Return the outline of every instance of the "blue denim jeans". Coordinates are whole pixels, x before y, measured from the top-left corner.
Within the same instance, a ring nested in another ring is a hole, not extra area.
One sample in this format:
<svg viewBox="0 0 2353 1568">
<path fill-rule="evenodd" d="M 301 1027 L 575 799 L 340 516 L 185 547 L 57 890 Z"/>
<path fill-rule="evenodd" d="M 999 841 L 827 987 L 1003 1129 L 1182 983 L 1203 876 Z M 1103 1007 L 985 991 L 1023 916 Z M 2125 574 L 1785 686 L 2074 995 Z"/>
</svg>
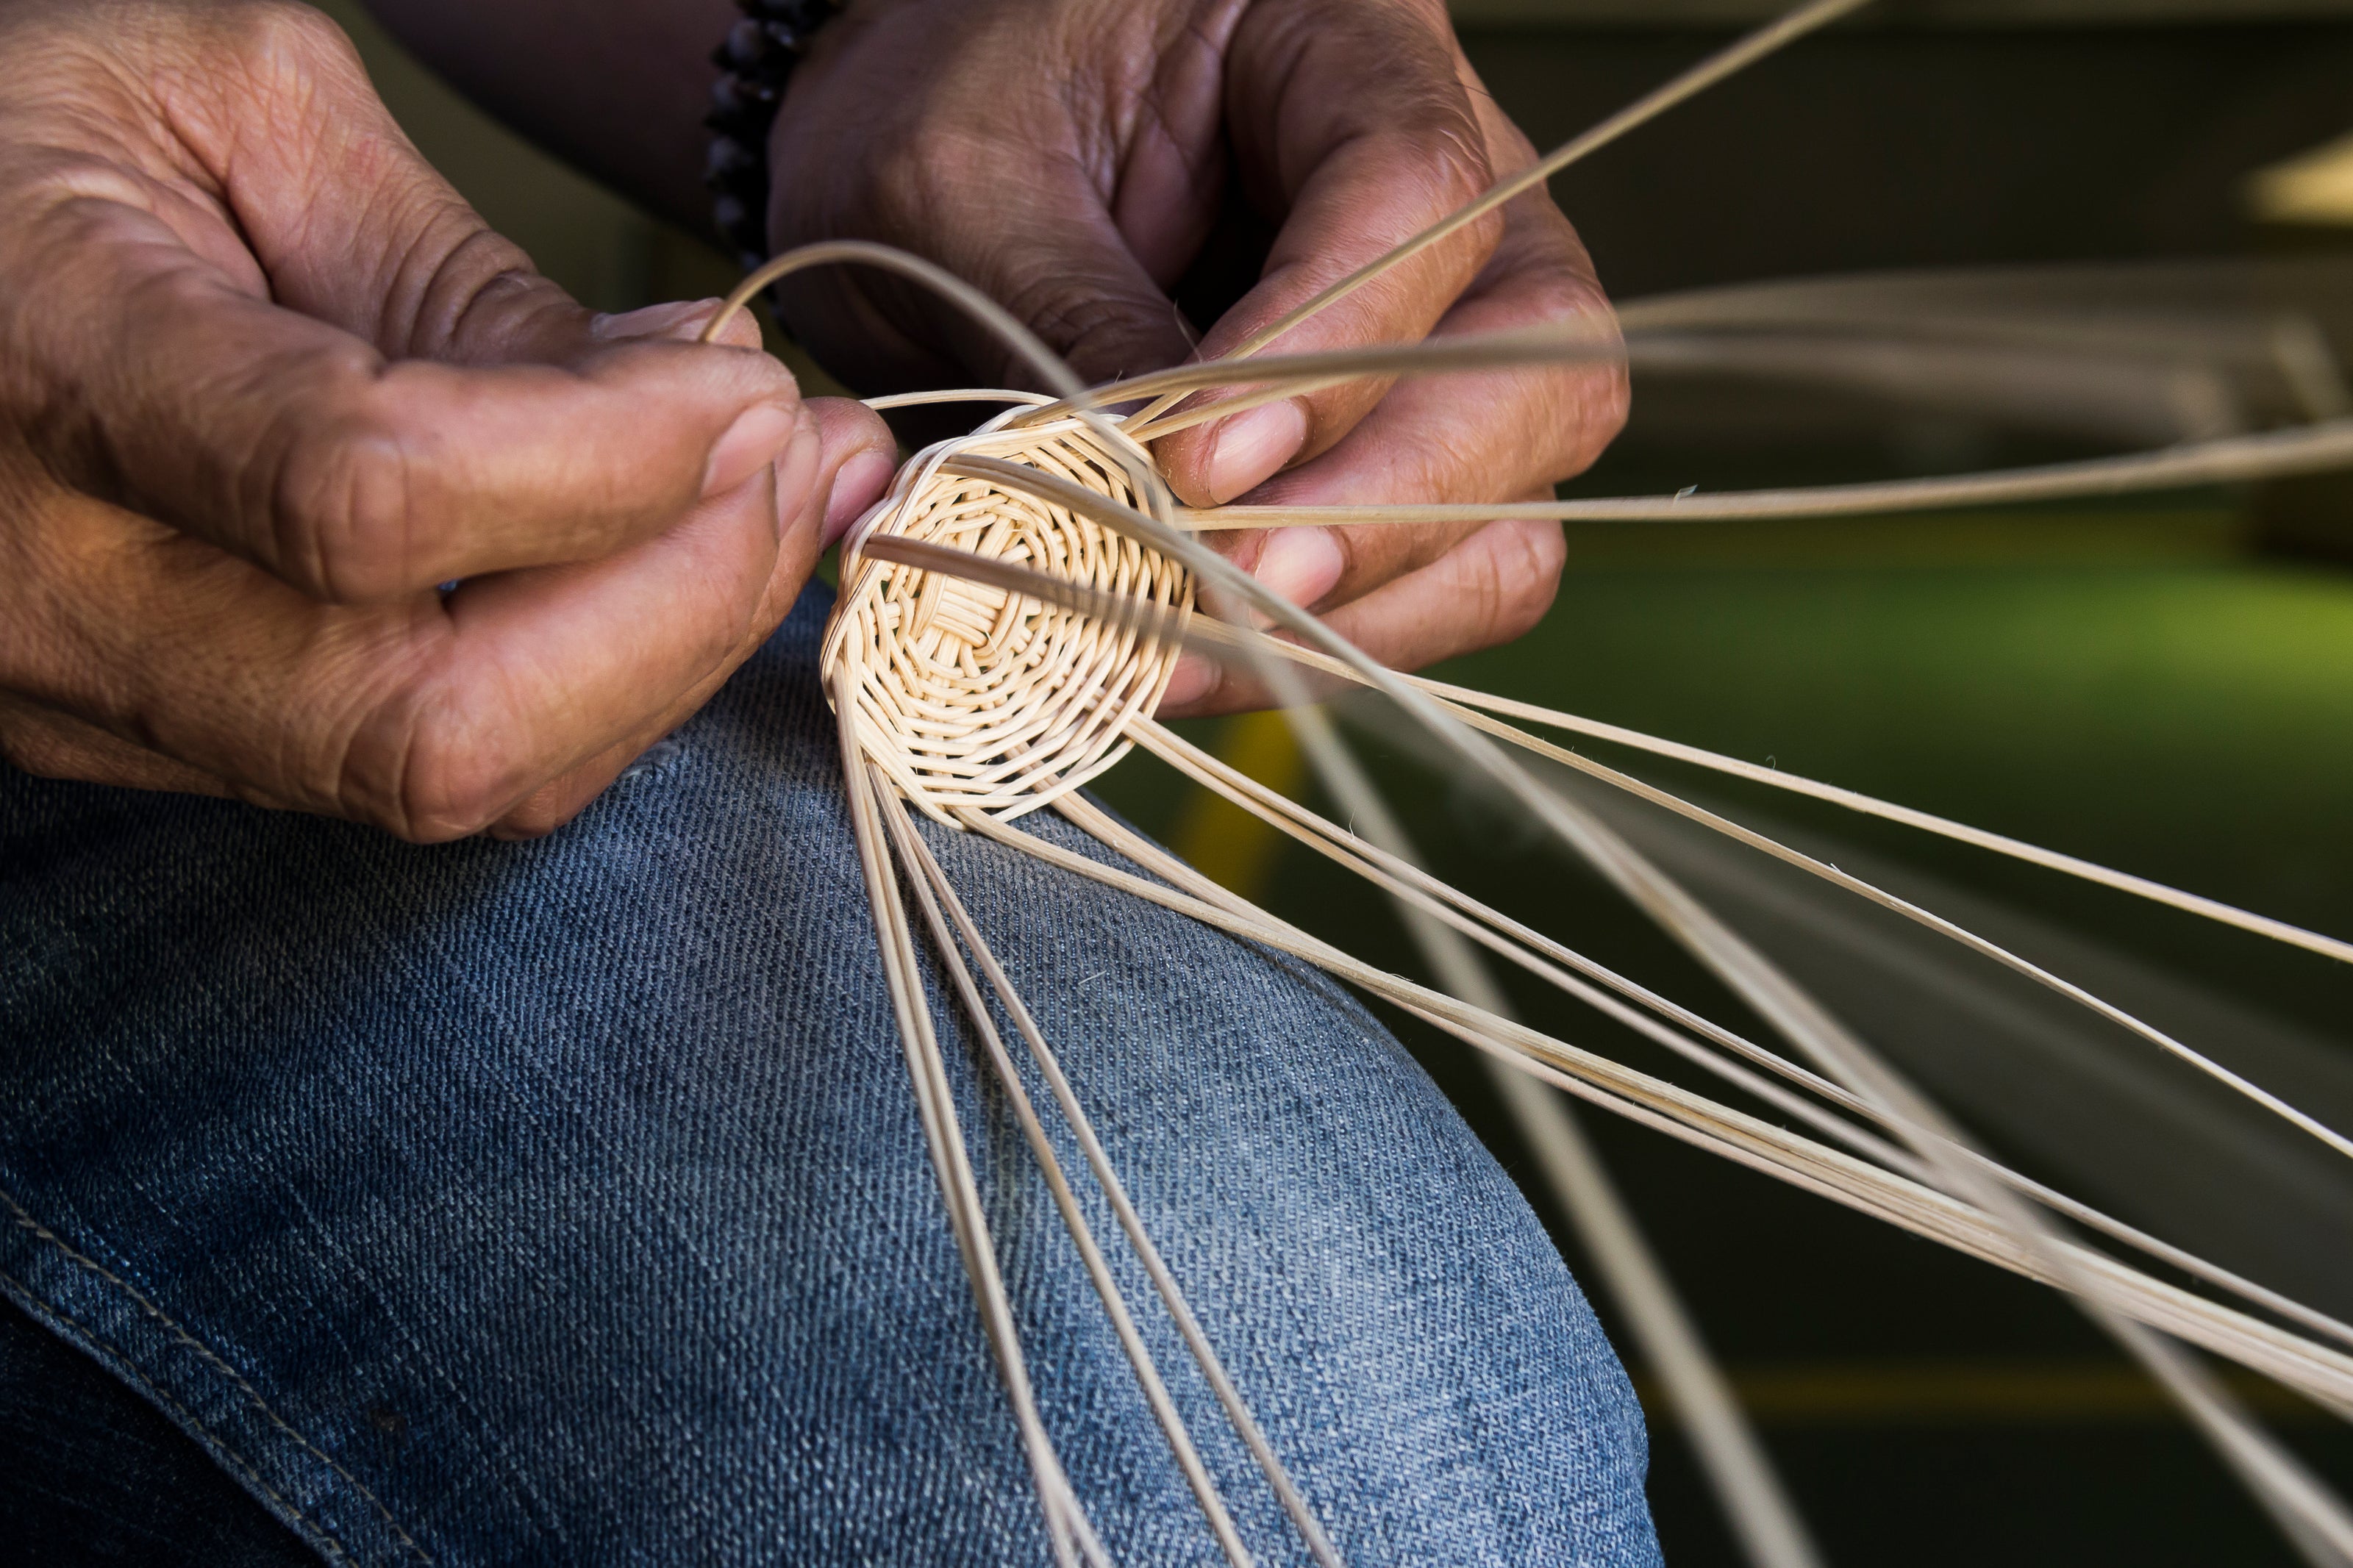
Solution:
<svg viewBox="0 0 2353 1568">
<path fill-rule="evenodd" d="M 53 1541 L 51 1560 L 283 1563 L 1045 1563 L 1049 1548 L 934 1181 L 893 1027 L 813 668 L 826 597 L 817 591 L 715 701 L 565 831 L 540 842 L 416 847 L 328 820 L 0 774 L 0 1536 Z M 1646 1436 L 1629 1385 L 1569 1273 L 1513 1185 L 1397 1043 L 1340 989 L 1282 960 L 966 836 L 930 837 L 1070 1069 L 1144 1215 L 1277 1447 L 1350 1563 L 1644 1564 L 1659 1554 L 1642 1496 Z M 1105 1545 L 1123 1563 L 1209 1563 L 1216 1552 L 999 1096 L 984 1089 L 943 993 L 934 1000 L 1046 1422 Z M 1148 1342 L 1261 1561 L 1301 1561 L 1301 1548 L 1128 1258 L 1117 1256 Z"/>
</svg>

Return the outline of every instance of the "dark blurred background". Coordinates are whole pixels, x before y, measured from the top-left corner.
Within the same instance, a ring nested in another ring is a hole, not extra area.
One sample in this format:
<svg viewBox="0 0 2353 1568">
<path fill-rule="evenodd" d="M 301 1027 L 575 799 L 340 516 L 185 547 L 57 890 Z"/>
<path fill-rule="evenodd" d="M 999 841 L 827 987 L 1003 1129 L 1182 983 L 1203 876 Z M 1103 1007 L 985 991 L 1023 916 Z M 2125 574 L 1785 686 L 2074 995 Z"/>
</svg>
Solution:
<svg viewBox="0 0 2353 1568">
<path fill-rule="evenodd" d="M 2338 489 L 2312 483 L 1927 518 L 1725 528 L 1580 528 L 1557 606 L 1536 635 L 1446 672 L 1452 678 L 1886 795 L 2341 934 L 2353 934 L 2353 526 Z M 1556 187 L 1619 299 L 1802 274 L 2212 258 L 2318 269 L 2303 305 L 2327 322 L 2333 263 L 2352 243 L 2353 3 L 2227 5 L 2192 0 L 1953 0 L 1901 6 L 1800 45 L 1570 172 Z M 1607 1158 L 1742 1393 L 1832 1563 L 2263 1563 L 2292 1560 L 2271 1530 L 2149 1387 L 2056 1297 L 1633 1129 L 1593 1125 Z M 2213 1103 L 2129 1048 L 1981 974 L 1648 820 L 1625 824 L 2018 1162 L 2332 1310 L 2353 1309 L 2353 1189 L 2284 1131 Z M 1641 770 L 1949 908 L 2306 1099 L 2353 1111 L 2353 983 L 2336 969 L 2084 889 L 1651 763 Z M 1976 414 L 1762 386 L 1638 385 L 1633 427 L 1581 489 L 1603 493 L 1924 472 L 2102 447 Z M 585 300 L 607 309 L 722 291 L 731 271 L 699 238 L 662 226 L 483 121 L 337 4 L 414 138 L 489 216 Z M 1776 7 L 1737 0 L 1463 0 L 1457 9 L 1473 62 L 1540 146 L 1562 141 Z M 1466 888 L 1736 1023 L 1739 1014 L 1603 891 L 1377 734 L 1363 742 L 1441 871 Z M 1377 961 L 1414 966 L 1391 921 L 1326 873 L 1135 759 L 1106 778 L 1103 794 L 1225 880 Z M 1653 1499 L 1672 1563 L 1736 1561 L 1672 1422 L 1637 1364 L 1653 1421 Z M 2343 1427 L 2274 1389 L 2241 1388 L 2334 1481 L 2353 1489 L 2353 1446 Z M 1250 718 L 1191 729 L 1250 772 L 1306 787 L 1277 727 Z M 1526 1164 L 1482 1083 L 1445 1046 L 1403 1031 L 1510 1166 Z M 1531 1018 L 1647 1066 L 1641 1045 L 1531 994 Z"/>
</svg>

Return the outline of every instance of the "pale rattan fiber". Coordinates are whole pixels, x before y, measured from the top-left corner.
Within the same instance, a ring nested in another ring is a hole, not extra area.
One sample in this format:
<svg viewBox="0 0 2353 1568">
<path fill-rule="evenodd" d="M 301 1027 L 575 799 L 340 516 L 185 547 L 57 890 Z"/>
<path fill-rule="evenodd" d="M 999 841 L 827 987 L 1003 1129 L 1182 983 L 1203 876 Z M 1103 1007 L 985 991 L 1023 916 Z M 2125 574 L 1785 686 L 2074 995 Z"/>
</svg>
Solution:
<svg viewBox="0 0 2353 1568">
<path fill-rule="evenodd" d="M 945 458 L 972 452 L 1021 463 L 1134 507 L 1143 500 L 1103 436 L 1075 419 L 1016 430 L 999 427 L 1015 409 L 970 437 L 939 445 L 904 467 L 892 489 L 844 542 L 841 592 L 825 637 L 823 674 L 830 695 L 849 643 L 857 647 L 853 731 L 860 750 L 917 808 L 945 823 L 968 811 L 1008 819 L 1044 805 L 1101 773 L 1130 751 L 1132 721 L 1151 714 L 1165 691 L 1179 649 L 1176 636 L 1193 603 L 1192 574 L 1165 554 L 1039 495 L 995 479 L 943 472 Z M 1138 617 L 1125 624 L 961 577 L 862 554 L 860 546 L 878 534 L 909 539 L 1028 568 L 1137 605 Z M 1150 459 L 1131 443 L 1127 460 Z"/>
</svg>

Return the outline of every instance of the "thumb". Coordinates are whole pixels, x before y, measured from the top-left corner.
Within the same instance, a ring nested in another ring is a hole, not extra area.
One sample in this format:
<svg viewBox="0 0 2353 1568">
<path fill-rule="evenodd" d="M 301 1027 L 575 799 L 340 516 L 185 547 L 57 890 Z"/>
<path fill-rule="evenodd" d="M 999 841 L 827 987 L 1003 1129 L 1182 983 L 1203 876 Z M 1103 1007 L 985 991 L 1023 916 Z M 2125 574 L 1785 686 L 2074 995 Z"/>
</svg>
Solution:
<svg viewBox="0 0 2353 1568">
<path fill-rule="evenodd" d="M 160 247 L 114 247 L 100 241 L 78 258 L 102 281 L 95 290 L 46 287 L 0 304 L 33 381 L 69 403 L 76 416 L 24 430 L 54 471 L 86 489 L 239 554 L 317 597 L 361 601 L 400 597 L 447 581 L 520 567 L 597 559 L 662 531 L 702 499 L 727 491 L 782 455 L 805 419 L 790 374 L 765 354 L 688 342 L 600 339 L 585 311 L 544 321 L 546 342 L 569 344 L 560 363 L 456 365 L 410 359 L 388 363 L 362 341 L 313 319 L 246 296 L 188 258 Z"/>
<path fill-rule="evenodd" d="M 1245 16 L 1235 50 L 1237 67 L 1228 97 L 1232 132 L 1244 182 L 1271 196 L 1284 212 L 1261 281 L 1208 331 L 1203 352 L 1220 356 L 1251 343 L 1322 290 L 1476 198 L 1491 180 L 1486 142 L 1440 9 L 1433 6 L 1367 6 L 1339 0 L 1265 0 Z M 1387 380 L 1362 377 L 1174 434 L 1155 447 L 1176 489 L 1197 505 L 1229 502 L 1286 467 L 1331 448 L 1385 395 Z M 1492 214 L 1282 332 L 1267 352 L 1281 353 L 1419 341 L 1440 321 L 1483 266 L 1502 233 L 1502 217 Z"/>
</svg>

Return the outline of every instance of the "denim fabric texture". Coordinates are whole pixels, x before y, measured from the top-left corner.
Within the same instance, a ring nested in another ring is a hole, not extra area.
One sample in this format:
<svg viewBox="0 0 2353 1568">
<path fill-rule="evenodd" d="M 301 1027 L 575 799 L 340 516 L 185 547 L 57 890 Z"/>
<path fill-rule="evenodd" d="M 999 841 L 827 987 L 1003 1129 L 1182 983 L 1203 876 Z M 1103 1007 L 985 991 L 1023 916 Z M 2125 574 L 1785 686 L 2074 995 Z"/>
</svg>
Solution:
<svg viewBox="0 0 2353 1568">
<path fill-rule="evenodd" d="M 828 597 L 814 589 L 761 656 L 570 827 L 542 842 L 412 847 L 362 828 L 222 803 L 49 783 L 0 771 L 0 1290 L 55 1341 L 1 1331 L 0 1517 L 114 1519 L 141 1493 L 156 1510 L 124 1528 L 237 1532 L 238 1488 L 335 1564 L 1032 1564 L 1050 1561 L 1025 1466 L 933 1180 L 892 1023 L 813 667 Z M 925 831 L 1066 1063 L 1149 1226 L 1277 1447 L 1351 1563 L 1648 1564 L 1659 1556 L 1642 1493 L 1646 1436 L 1630 1385 L 1566 1267 L 1512 1184 L 1398 1045 L 1343 991 L 1312 972 L 965 835 Z M 1218 1556 L 999 1095 L 983 1089 L 946 993 L 934 990 L 959 1101 L 1046 1421 L 1107 1547 L 1126 1564 L 1210 1564 Z M 1092 1193 L 1087 1200 L 1159 1363 L 1262 1563 L 1304 1555 Z M 37 1417 L 38 1381 L 58 1389 L 53 1432 Z M 1035 829 L 1103 854 L 1048 814 Z"/>
<path fill-rule="evenodd" d="M 0 1298 L 0 1562 L 16 1568 L 305 1568 L 319 1558 L 301 1539 L 220 1471 L 214 1459 L 136 1391 L 6 1300 Z"/>
</svg>

